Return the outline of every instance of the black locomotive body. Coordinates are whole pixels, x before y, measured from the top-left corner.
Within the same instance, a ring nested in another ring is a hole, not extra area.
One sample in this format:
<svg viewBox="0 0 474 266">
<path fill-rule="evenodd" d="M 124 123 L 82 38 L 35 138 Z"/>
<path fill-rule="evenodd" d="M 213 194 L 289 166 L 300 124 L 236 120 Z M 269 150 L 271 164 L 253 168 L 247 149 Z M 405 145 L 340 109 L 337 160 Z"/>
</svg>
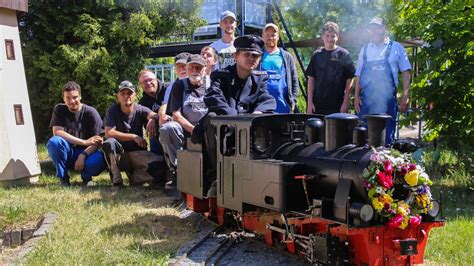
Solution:
<svg viewBox="0 0 474 266">
<path fill-rule="evenodd" d="M 204 179 L 205 158 L 201 145 L 196 145 L 188 141 L 187 149 L 178 152 L 178 190 L 185 194 L 189 208 L 213 216 L 221 223 L 225 223 L 228 217 L 236 218 L 243 228 L 263 234 L 268 244 L 286 243 L 288 251 L 302 254 L 312 262 L 331 263 L 335 262 L 381 264 L 405 261 L 413 263 L 422 262 L 424 249 L 425 239 L 413 242 L 410 233 L 397 231 L 394 238 L 404 238 L 403 247 L 391 252 L 382 244 L 379 252 L 377 247 L 359 243 L 376 235 L 382 237 L 392 235 L 381 224 L 373 219 L 374 211 L 368 200 L 363 184 L 362 172 L 368 166 L 374 147 L 384 150 L 385 116 L 374 116 L 369 119 L 369 130 L 358 126 L 358 117 L 347 114 L 334 114 L 325 117 L 301 114 L 219 116 L 213 118 L 212 123 L 217 129 L 217 199 L 209 199 L 205 197 L 208 188 Z M 428 228 L 426 223 L 422 224 L 424 233 L 434 226 L 441 226 L 441 222 L 432 222 Z M 366 228 L 375 228 L 372 232 Z"/>
</svg>

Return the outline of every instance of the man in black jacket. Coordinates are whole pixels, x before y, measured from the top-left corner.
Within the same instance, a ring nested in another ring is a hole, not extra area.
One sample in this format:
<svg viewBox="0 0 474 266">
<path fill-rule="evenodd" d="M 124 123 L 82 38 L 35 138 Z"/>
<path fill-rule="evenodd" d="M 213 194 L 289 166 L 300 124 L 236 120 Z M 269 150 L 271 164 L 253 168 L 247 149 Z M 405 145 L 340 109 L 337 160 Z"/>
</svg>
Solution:
<svg viewBox="0 0 474 266">
<path fill-rule="evenodd" d="M 204 138 L 209 159 L 209 170 L 206 174 L 210 188 L 208 192 L 208 197 L 215 197 L 216 193 L 215 184 L 216 186 L 216 149 L 217 143 L 216 139 L 215 128 L 211 125 L 210 120 L 211 116 L 220 115 L 252 114 L 273 113 L 276 107 L 276 102 L 273 96 L 269 94 L 267 89 L 268 79 L 265 71 L 255 71 L 259 64 L 262 54 L 263 40 L 257 36 L 245 35 L 237 38 L 234 42 L 236 49 L 235 58 L 236 64 L 229 66 L 224 69 L 212 72 L 211 77 L 211 85 L 206 94 L 204 101 L 210 113 L 201 120 L 203 126 L 193 131 L 193 140 L 200 141 L 198 136 L 205 134 L 199 130 L 206 132 Z"/>
</svg>

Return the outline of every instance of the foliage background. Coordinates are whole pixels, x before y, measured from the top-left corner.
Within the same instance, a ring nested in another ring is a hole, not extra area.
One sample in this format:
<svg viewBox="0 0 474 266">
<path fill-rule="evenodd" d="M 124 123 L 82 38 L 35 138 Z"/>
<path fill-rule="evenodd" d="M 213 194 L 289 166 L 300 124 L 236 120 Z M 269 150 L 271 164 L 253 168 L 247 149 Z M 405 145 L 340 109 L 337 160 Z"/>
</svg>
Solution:
<svg viewBox="0 0 474 266">
<path fill-rule="evenodd" d="M 136 83 L 138 71 L 150 60 L 146 58 L 147 50 L 154 44 L 189 40 L 195 28 L 203 23 L 197 16 L 201 1 L 183 0 L 157 1 L 149 0 L 91 0 L 85 1 L 40 0 L 30 1 L 29 12 L 20 17 L 20 26 L 27 79 L 38 141 L 44 141 L 49 135 L 48 125 L 53 105 L 61 101 L 60 92 L 61 85 L 68 80 L 76 80 L 83 88 L 83 102 L 95 106 L 102 115 L 114 99 L 115 88 L 121 80 L 128 79 Z M 377 0 L 280 0 L 280 9 L 295 41 L 319 37 L 322 25 L 327 21 L 336 21 L 340 26 L 341 33 L 364 29 L 371 17 L 378 15 L 386 18 L 391 37 L 396 40 L 419 38 L 426 44 L 417 49 L 417 56 L 411 59 L 417 73 L 412 82 L 412 99 L 421 111 L 431 138 L 441 137 L 450 147 L 471 150 L 474 145 L 474 114 L 473 109 L 474 97 L 473 76 L 474 68 L 474 22 L 471 1 Z M 306 67 L 315 47 L 299 49 Z M 358 45 L 350 43 L 344 45 L 351 53 L 355 62 L 360 49 L 360 40 Z M 305 110 L 304 99 L 300 99 L 299 110 Z M 306 83 L 302 77 L 302 90 L 306 90 Z M 280 37 L 287 42 L 286 34 L 282 32 Z M 300 68 L 301 78 L 304 70 Z M 279 19 L 274 15 L 277 24 Z"/>
<path fill-rule="evenodd" d="M 152 45 L 172 40 L 179 41 L 190 35 L 194 29 L 188 25 L 200 25 L 201 21 L 197 16 L 197 8 L 201 1 L 175 1 L 125 0 L 118 1 L 108 0 L 69 1 L 57 0 L 45 0 L 41 1 L 29 1 L 29 12 L 19 18 L 20 32 L 23 43 L 23 53 L 37 139 L 44 142 L 50 134 L 48 127 L 53 105 L 62 101 L 60 93 L 61 87 L 67 81 L 74 80 L 82 86 L 82 102 L 95 107 L 103 115 L 110 104 L 115 101 L 116 88 L 121 80 L 129 79 L 136 84 L 138 71 L 145 65 L 147 52 Z"/>
</svg>

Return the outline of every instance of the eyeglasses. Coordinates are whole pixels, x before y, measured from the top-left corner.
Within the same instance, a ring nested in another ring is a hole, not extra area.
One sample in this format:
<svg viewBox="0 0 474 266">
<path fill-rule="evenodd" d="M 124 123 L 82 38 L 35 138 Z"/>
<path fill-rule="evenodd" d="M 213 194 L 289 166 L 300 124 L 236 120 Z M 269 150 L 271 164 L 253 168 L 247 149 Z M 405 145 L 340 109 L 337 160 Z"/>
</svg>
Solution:
<svg viewBox="0 0 474 266">
<path fill-rule="evenodd" d="M 254 59 L 258 59 L 261 55 L 262 54 L 257 54 L 250 52 L 242 52 L 241 54 L 246 58 L 252 57 L 250 58 Z"/>
</svg>

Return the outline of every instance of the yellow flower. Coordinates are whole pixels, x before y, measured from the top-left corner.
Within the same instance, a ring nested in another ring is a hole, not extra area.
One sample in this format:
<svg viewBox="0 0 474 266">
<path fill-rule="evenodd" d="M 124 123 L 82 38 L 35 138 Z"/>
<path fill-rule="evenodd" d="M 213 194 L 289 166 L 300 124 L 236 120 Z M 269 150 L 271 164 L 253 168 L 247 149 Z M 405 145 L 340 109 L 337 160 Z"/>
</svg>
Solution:
<svg viewBox="0 0 474 266">
<path fill-rule="evenodd" d="M 379 201 L 379 198 L 374 198 L 372 201 L 372 205 L 376 211 L 380 212 L 383 209 L 384 205 L 383 203 Z"/>
<path fill-rule="evenodd" d="M 400 225 L 399 228 L 401 229 L 405 229 L 408 225 L 409 220 L 408 216 L 405 216 L 404 214 L 404 219 Z"/>
<path fill-rule="evenodd" d="M 419 195 L 416 197 L 417 203 L 417 204 L 419 207 L 426 208 L 429 204 L 430 206 L 430 200 L 426 194 L 421 194 L 423 195 Z"/>
<path fill-rule="evenodd" d="M 404 216 L 407 216 L 409 212 L 410 206 L 404 202 L 403 201 L 399 201 L 398 203 L 397 212 L 398 213 Z"/>
<path fill-rule="evenodd" d="M 420 173 L 419 172 L 418 170 L 414 170 L 407 173 L 404 178 L 407 184 L 411 186 L 416 186 L 418 182 L 418 178 Z"/>
<path fill-rule="evenodd" d="M 393 200 L 391 196 L 388 194 L 382 194 L 379 198 L 380 202 L 382 202 L 384 204 L 391 204 Z"/>
</svg>

